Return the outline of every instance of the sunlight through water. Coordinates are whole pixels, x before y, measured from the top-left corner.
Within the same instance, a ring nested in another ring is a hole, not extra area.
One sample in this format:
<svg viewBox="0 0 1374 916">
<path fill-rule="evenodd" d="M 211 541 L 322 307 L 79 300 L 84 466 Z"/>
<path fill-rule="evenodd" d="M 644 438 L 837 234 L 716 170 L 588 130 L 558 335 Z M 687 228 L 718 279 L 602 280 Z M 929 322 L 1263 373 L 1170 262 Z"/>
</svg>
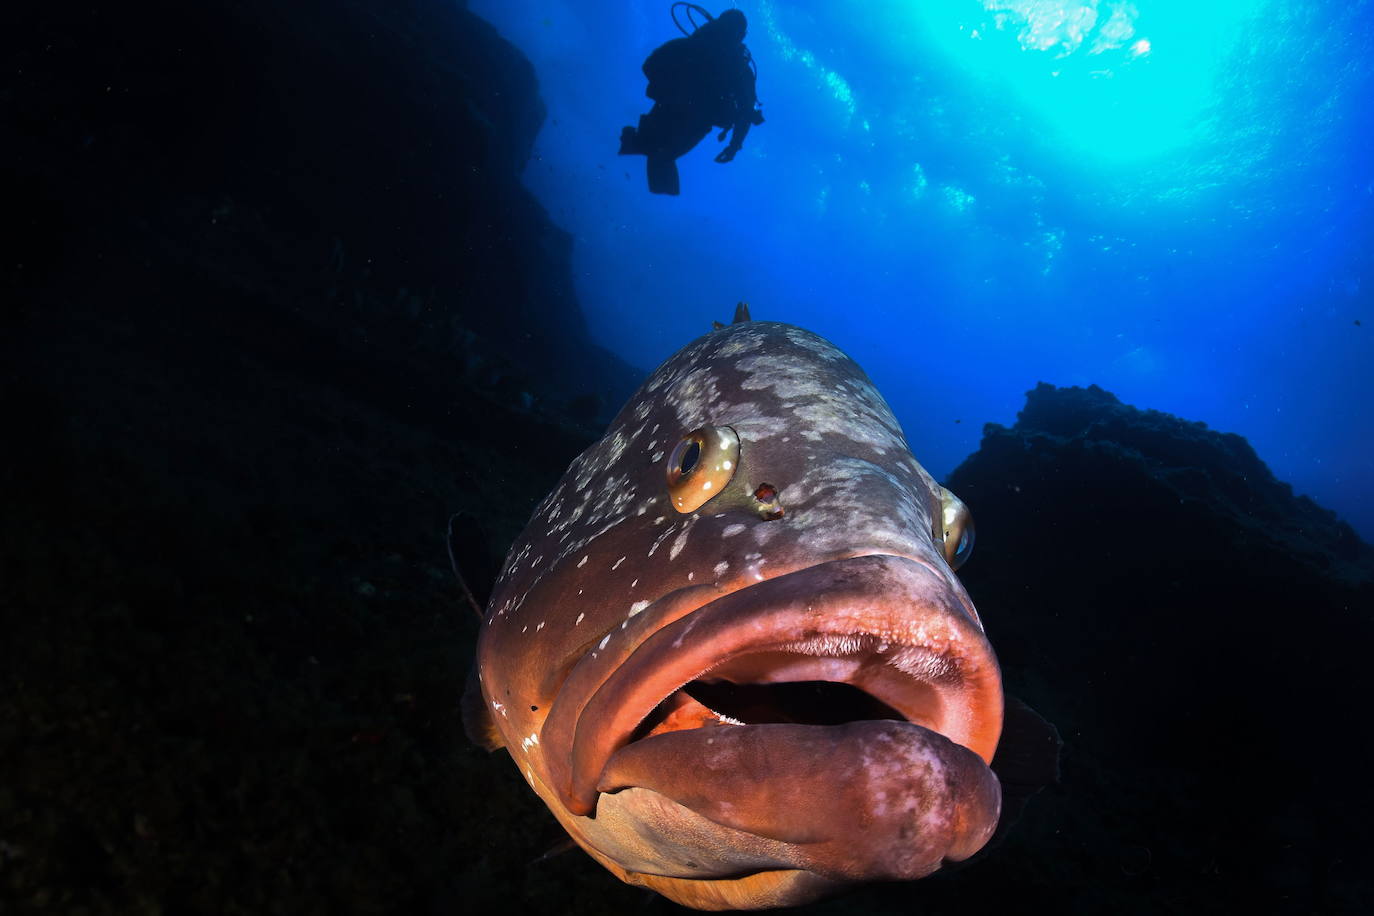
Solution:
<svg viewBox="0 0 1374 916">
<path fill-rule="evenodd" d="M 971 0 L 967 3 L 910 3 L 907 14 L 917 18 L 935 44 L 972 75 L 1001 83 L 1029 117 L 1036 118 L 1076 153 L 1087 152 L 1105 162 L 1131 162 L 1157 156 L 1194 141 L 1228 55 L 1262 13 L 1265 4 L 1232 0 L 1141 0 L 1135 3 L 1103 0 Z"/>
</svg>

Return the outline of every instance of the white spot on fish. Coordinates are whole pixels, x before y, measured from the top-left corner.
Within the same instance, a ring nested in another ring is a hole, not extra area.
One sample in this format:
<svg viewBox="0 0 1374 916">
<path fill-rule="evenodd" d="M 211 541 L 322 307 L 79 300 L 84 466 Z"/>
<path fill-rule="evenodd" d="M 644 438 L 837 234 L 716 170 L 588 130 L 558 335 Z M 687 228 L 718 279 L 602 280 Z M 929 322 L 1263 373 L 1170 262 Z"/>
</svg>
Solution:
<svg viewBox="0 0 1374 916">
<path fill-rule="evenodd" d="M 678 535 L 670 549 L 669 560 L 675 560 L 677 556 L 685 546 L 687 538 L 690 529 L 685 526 L 681 533 Z"/>
<path fill-rule="evenodd" d="M 575 625 L 580 624 L 585 617 L 585 613 L 579 613 L 579 614 L 575 621 Z M 579 595 L 581 592 L 579 589 Z"/>
<path fill-rule="evenodd" d="M 598 647 L 599 649 L 604 650 L 610 638 L 610 634 L 607 634 L 600 643 Z"/>
<path fill-rule="evenodd" d="M 727 571 L 729 567 L 728 561 L 722 561 L 715 565 L 713 570 L 715 575 L 719 577 Z"/>
<path fill-rule="evenodd" d="M 736 523 L 728 526 L 722 531 L 722 537 L 732 537 L 744 531 L 746 526 L 743 524 Z"/>
<path fill-rule="evenodd" d="M 578 563 L 576 567 L 581 568 L 587 563 L 589 556 L 585 555 Z"/>
<path fill-rule="evenodd" d="M 612 565 L 611 569 L 614 571 L 625 561 L 626 557 L 622 556 Z"/>
<path fill-rule="evenodd" d="M 643 610 L 649 606 L 650 602 L 646 600 L 634 602 L 630 609 L 629 616 L 632 617 L 643 611 Z"/>
<path fill-rule="evenodd" d="M 539 744 L 539 739 L 537 733 L 532 732 L 529 736 L 522 740 L 521 744 L 523 750 L 528 751 L 530 748 Z"/>
<path fill-rule="evenodd" d="M 647 556 L 652 556 L 666 539 L 672 534 L 676 527 L 676 525 L 668 527 L 664 532 L 655 539 L 648 552 Z"/>
</svg>

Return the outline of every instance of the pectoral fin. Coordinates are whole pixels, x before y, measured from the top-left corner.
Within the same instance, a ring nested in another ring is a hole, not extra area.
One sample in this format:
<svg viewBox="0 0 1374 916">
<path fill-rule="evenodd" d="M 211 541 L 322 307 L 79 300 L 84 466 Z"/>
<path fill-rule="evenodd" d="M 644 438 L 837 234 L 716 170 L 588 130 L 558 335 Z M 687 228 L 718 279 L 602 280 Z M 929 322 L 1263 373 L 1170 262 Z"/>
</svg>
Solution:
<svg viewBox="0 0 1374 916">
<path fill-rule="evenodd" d="M 469 673 L 460 706 L 464 731 L 471 742 L 489 751 L 495 751 L 504 747 L 504 741 L 492 718 L 491 712 L 483 696 L 475 663 Z"/>
<path fill-rule="evenodd" d="M 1059 760 L 1062 742 L 1057 728 L 1024 702 L 1008 694 L 1004 700 L 1003 731 L 991 767 L 1002 787 L 1002 807 L 995 833 L 979 854 L 980 858 L 999 845 L 1020 817 L 1030 799 L 1045 787 L 1059 782 Z"/>
</svg>

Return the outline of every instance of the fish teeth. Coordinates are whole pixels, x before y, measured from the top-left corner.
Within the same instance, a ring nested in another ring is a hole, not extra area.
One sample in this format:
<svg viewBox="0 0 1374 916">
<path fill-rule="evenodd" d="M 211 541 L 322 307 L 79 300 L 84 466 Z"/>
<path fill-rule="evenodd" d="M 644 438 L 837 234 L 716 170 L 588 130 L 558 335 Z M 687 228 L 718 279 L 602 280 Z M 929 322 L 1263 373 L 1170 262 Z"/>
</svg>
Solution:
<svg viewBox="0 0 1374 916">
<path fill-rule="evenodd" d="M 887 663 L 898 670 L 914 678 L 924 681 L 941 681 L 953 673 L 951 662 L 946 658 L 925 648 L 915 647 L 901 647 L 886 656 Z"/>
<path fill-rule="evenodd" d="M 873 638 L 865 635 L 843 635 L 825 634 L 786 644 L 780 647 L 784 651 L 813 656 L 848 656 L 872 649 Z"/>
</svg>

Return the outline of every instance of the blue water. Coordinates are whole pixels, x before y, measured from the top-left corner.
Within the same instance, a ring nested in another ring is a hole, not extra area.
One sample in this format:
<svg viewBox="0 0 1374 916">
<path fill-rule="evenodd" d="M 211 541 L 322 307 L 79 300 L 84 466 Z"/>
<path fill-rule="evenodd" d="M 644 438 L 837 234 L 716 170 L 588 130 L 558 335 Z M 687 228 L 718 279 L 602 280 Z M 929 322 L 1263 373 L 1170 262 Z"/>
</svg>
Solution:
<svg viewBox="0 0 1374 916">
<path fill-rule="evenodd" d="M 716 164 L 714 135 L 681 161 L 681 197 L 648 194 L 642 157 L 616 157 L 619 130 L 649 108 L 639 64 L 655 46 L 677 35 L 666 2 L 474 0 L 470 3 L 533 61 L 549 114 L 524 177 L 560 224 L 573 234 L 577 291 L 594 336 L 638 366 L 650 368 L 746 300 L 756 317 L 803 325 L 833 340 L 863 364 L 895 409 L 917 456 L 938 478 L 977 448 L 983 422 L 1011 423 L 1034 383 L 1099 384 L 1129 403 L 1164 410 L 1246 436 L 1276 473 L 1374 538 L 1374 153 L 1374 9 L 1369 2 L 1138 0 L 979 0 L 743 3 L 765 117 L 733 164 Z"/>
</svg>

